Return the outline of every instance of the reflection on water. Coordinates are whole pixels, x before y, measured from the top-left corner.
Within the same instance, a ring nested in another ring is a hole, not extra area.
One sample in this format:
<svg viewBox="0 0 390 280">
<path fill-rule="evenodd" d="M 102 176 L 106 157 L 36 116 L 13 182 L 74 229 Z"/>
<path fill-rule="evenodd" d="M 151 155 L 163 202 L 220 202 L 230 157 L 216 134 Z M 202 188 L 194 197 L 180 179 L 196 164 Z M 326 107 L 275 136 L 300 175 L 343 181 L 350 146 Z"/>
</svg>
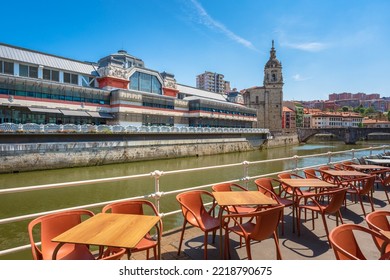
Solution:
<svg viewBox="0 0 390 280">
<path fill-rule="evenodd" d="M 333 146 L 329 145 L 323 145 L 307 144 L 304 144 L 297 146 L 292 149 L 300 151 L 301 150 L 305 151 L 310 150 L 328 149 L 328 150 L 333 148 Z"/>
<path fill-rule="evenodd" d="M 89 167 L 29 172 L 13 174 L 0 174 L 0 188 L 8 188 L 74 181 L 139 174 L 149 174 L 155 170 L 166 171 L 236 163 L 241 163 L 245 161 L 253 162 L 262 160 L 291 157 L 295 155 L 304 155 L 324 153 L 331 151 L 355 149 L 377 145 L 383 145 L 383 143 L 365 143 L 361 145 L 345 145 L 341 143 L 330 143 L 321 144 L 309 144 L 254 151 L 209 156 L 159 160 Z M 35 191 L 23 193 L 0 195 L 0 218 L 4 218 L 100 202 L 154 193 L 154 178 L 151 176 L 146 178 L 117 182 L 81 186 L 64 189 L 58 189 Z M 164 192 L 209 184 L 241 178 L 245 177 L 244 166 L 239 166 L 213 170 L 162 176 L 160 180 L 160 190 Z M 0 225 L 0 250 L 28 244 L 27 228 L 28 220 L 17 223 Z M 255 176 L 294 168 L 294 162 L 278 161 L 273 163 L 249 165 L 249 176 Z M 161 200 L 161 212 L 165 213 L 179 209 L 174 195 L 164 196 Z M 164 217 L 164 230 L 181 226 L 181 215 Z M 328 157 L 315 157 L 305 159 L 299 162 L 299 166 L 317 165 L 327 162 Z M 20 254 L 15 254 L 15 258 L 31 258 L 31 253 L 27 251 Z M 354 157 L 366 156 L 368 152 L 356 153 Z M 340 160 L 344 157 L 340 155 L 332 159 L 333 161 Z M 92 209 L 98 213 L 100 209 Z M 7 259 L 13 257 L 8 255 Z"/>
</svg>

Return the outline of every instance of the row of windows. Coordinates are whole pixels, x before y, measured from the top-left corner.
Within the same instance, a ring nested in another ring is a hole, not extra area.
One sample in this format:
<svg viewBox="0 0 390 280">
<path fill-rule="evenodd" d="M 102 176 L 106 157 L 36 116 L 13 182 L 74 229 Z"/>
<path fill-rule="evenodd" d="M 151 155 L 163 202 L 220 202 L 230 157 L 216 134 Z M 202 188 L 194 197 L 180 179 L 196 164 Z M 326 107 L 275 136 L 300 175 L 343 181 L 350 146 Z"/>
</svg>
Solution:
<svg viewBox="0 0 390 280">
<path fill-rule="evenodd" d="M 227 114 L 231 115 L 246 116 L 256 117 L 256 114 L 252 113 L 236 111 L 232 111 L 232 110 L 218 108 L 218 109 L 212 107 L 204 106 L 203 104 L 203 106 L 198 103 L 190 103 L 189 109 L 191 110 L 189 111 L 201 111 L 214 112 Z"/>
<path fill-rule="evenodd" d="M 24 91 L 16 90 L 12 89 L 0 88 L 0 94 L 12 95 L 17 96 L 46 99 L 61 100 L 77 102 L 81 102 L 99 104 L 103 105 L 104 104 L 110 104 L 109 96 L 104 98 L 96 96 L 95 97 L 91 96 L 86 96 L 88 95 L 81 92 L 75 92 L 71 94 L 51 93 L 42 92 Z"/>
<path fill-rule="evenodd" d="M 19 71 L 18 75 L 22 77 L 38 78 L 38 67 L 36 66 L 21 64 L 19 64 Z M 60 82 L 60 71 L 46 68 L 44 68 L 42 72 L 42 79 L 47 80 L 58 82 Z M 15 75 L 15 70 L 14 63 L 0 60 L 0 73 Z M 70 84 L 79 85 L 79 75 L 77 74 L 67 72 L 63 72 L 63 82 Z M 86 87 L 94 87 L 94 77 L 90 76 L 81 76 L 81 86 Z"/>
<path fill-rule="evenodd" d="M 249 122 L 236 121 L 226 120 L 213 119 L 203 118 L 197 118 L 195 119 L 190 119 L 189 122 L 189 126 L 192 127 L 226 127 L 247 128 L 251 128 L 253 123 Z"/>
<path fill-rule="evenodd" d="M 41 113 L 31 112 L 25 108 L 15 108 L 11 110 L 7 108 L 0 108 L 0 123 L 19 123 L 23 124 L 27 123 L 48 124 L 81 124 L 79 125 L 88 124 L 106 124 L 106 120 L 99 118 L 88 117 L 70 116 L 65 116 L 60 114 L 46 113 Z"/>
</svg>

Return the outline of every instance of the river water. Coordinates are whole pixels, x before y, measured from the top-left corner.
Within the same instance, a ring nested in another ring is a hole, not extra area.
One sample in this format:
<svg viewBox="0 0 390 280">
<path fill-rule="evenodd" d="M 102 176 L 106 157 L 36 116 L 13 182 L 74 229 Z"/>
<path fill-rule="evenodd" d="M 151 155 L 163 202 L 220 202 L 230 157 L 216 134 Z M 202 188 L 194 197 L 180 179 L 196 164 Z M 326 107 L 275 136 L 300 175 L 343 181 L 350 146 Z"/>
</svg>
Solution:
<svg viewBox="0 0 390 280">
<path fill-rule="evenodd" d="M 39 171 L 10 174 L 0 174 L 0 189 L 12 188 L 66 182 L 150 173 L 156 170 L 165 171 L 238 163 L 246 161 L 251 162 L 272 159 L 323 153 L 354 149 L 358 149 L 390 144 L 390 143 L 376 142 L 366 142 L 355 145 L 346 145 L 340 142 L 332 142 L 309 144 L 275 148 L 266 150 L 197 157 L 148 161 L 69 169 Z M 155 193 L 154 177 L 150 177 L 109 183 L 103 183 L 58 189 L 44 190 L 0 195 L 0 219 L 28 214 L 77 206 Z M 236 179 L 244 177 L 243 166 L 225 168 L 163 176 L 160 179 L 160 191 L 164 192 Z M 14 247 L 28 244 L 27 224 L 29 220 L 15 223 L 0 225 L 0 251 Z M 279 161 L 270 163 L 250 166 L 248 176 L 254 176 L 295 168 L 292 162 Z M 179 209 L 175 196 L 171 195 L 162 198 L 160 202 L 160 212 L 165 213 Z M 164 217 L 164 231 L 181 226 L 181 214 Z M 327 163 L 327 156 L 306 158 L 300 162 L 300 166 L 306 166 Z M 0 259 L 31 259 L 30 251 L 0 257 Z M 355 153 L 355 157 L 369 155 L 368 151 Z M 338 161 L 346 156 L 350 158 L 351 154 L 339 157 Z M 101 208 L 92 209 L 96 214 Z M 331 160 L 336 161 L 337 157 Z"/>
</svg>

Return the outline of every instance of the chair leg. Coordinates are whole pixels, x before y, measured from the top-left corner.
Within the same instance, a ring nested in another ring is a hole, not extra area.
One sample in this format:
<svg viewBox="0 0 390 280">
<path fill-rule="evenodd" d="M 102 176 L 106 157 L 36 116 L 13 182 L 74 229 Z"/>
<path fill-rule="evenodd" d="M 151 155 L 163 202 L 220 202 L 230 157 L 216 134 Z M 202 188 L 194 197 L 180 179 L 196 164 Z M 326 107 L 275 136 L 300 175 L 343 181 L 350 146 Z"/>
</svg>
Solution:
<svg viewBox="0 0 390 280">
<path fill-rule="evenodd" d="M 390 200 L 387 189 L 386 190 L 386 187 L 384 191 L 386 196 L 389 203 L 390 205 Z"/>
<path fill-rule="evenodd" d="M 321 213 L 322 217 L 325 230 L 329 245 L 331 248 L 331 244 L 329 238 L 329 232 L 327 224 L 326 219 L 325 213 Z"/>
<path fill-rule="evenodd" d="M 224 257 L 225 259 L 229 259 L 231 258 L 230 251 L 230 242 L 229 235 L 229 231 L 226 227 L 225 232 L 225 238 L 224 242 L 225 240 L 224 249 L 225 249 L 224 252 Z"/>
<path fill-rule="evenodd" d="M 180 255 L 182 243 L 184 235 L 185 227 L 187 223 L 186 219 L 185 221 L 184 219 L 181 235 L 179 243 L 178 254 L 179 255 Z"/>
<path fill-rule="evenodd" d="M 248 238 L 245 238 L 246 251 L 247 251 L 248 260 L 252 260 L 251 250 L 251 246 L 250 241 Z"/>
<path fill-rule="evenodd" d="M 204 260 L 205 260 L 209 259 L 207 257 L 207 251 L 208 239 L 207 241 L 208 237 L 208 233 L 207 230 L 204 234 Z"/>
<path fill-rule="evenodd" d="M 284 235 L 284 208 L 283 208 L 281 216 L 281 227 L 282 235 Z"/>
<path fill-rule="evenodd" d="M 366 214 L 362 199 L 361 195 L 360 197 L 359 195 L 359 199 L 361 206 L 361 207 L 363 211 L 364 216 L 366 216 Z"/>
<path fill-rule="evenodd" d="M 276 249 L 277 260 L 282 260 L 281 252 L 280 250 L 278 237 L 275 231 L 274 231 L 273 235 L 275 243 Z"/>
</svg>

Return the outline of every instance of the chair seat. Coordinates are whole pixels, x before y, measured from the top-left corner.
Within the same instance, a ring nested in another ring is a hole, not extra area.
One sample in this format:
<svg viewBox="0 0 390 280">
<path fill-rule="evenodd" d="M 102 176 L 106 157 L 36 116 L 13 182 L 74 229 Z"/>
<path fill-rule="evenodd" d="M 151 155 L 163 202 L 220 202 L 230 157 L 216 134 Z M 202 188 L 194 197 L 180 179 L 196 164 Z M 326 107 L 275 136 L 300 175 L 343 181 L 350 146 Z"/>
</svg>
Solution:
<svg viewBox="0 0 390 280">
<path fill-rule="evenodd" d="M 149 234 L 148 236 L 146 236 L 137 244 L 135 248 L 132 249 L 132 251 L 140 251 L 151 248 L 155 247 L 157 245 L 157 241 L 153 239 Z"/>
<path fill-rule="evenodd" d="M 204 222 L 204 227 L 206 231 L 209 231 L 214 230 L 219 228 L 220 224 L 220 222 L 219 218 L 211 217 L 206 220 L 206 219 L 202 222 Z"/>
<path fill-rule="evenodd" d="M 254 231 L 255 227 L 255 224 L 251 223 L 252 222 L 242 223 L 241 225 L 244 229 L 246 233 L 250 233 L 249 234 Z M 233 226 L 228 228 L 230 229 L 228 230 L 232 231 L 241 236 L 244 236 L 244 232 L 242 230 L 239 226 Z"/>
<path fill-rule="evenodd" d="M 291 206 L 295 203 L 293 201 L 285 198 L 277 197 L 276 198 L 279 204 L 286 206 Z"/>
<path fill-rule="evenodd" d="M 228 206 L 228 211 L 232 213 L 248 213 L 256 211 L 256 208 L 252 207 L 238 206 L 232 207 L 234 206 L 230 206 L 229 208 Z"/>
</svg>

